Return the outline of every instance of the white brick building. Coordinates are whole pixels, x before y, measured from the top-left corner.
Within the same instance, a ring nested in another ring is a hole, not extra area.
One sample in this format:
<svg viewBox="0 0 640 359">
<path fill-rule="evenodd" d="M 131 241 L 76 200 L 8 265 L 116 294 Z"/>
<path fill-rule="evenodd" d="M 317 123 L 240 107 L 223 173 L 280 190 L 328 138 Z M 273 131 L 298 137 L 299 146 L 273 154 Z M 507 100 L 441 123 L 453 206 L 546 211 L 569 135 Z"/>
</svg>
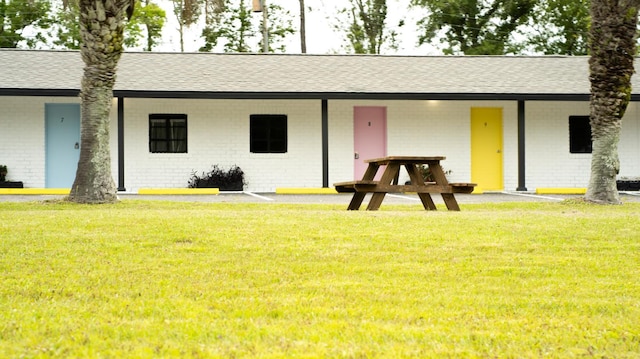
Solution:
<svg viewBox="0 0 640 359">
<path fill-rule="evenodd" d="M 248 191 L 271 192 L 284 187 L 331 187 L 331 183 L 355 179 L 357 168 L 358 140 L 357 109 L 380 110 L 380 140 L 368 139 L 382 155 L 446 155 L 443 164 L 453 182 L 477 182 L 482 190 L 534 190 L 538 188 L 580 188 L 588 185 L 591 153 L 580 145 L 586 133 L 578 126 L 589 114 L 588 57 L 450 57 L 138 53 L 125 53 L 120 63 L 111 114 L 112 171 L 119 190 L 134 191 L 140 188 L 185 188 L 192 171 L 208 171 L 214 163 L 223 167 L 238 165 L 245 171 Z M 0 163 L 9 166 L 9 179 L 33 188 L 63 187 L 67 181 L 54 171 L 73 172 L 74 139 L 57 133 L 56 126 L 70 119 L 55 111 L 80 109 L 78 95 L 83 65 L 78 51 L 48 51 L 0 50 L 3 73 L 0 83 Z M 625 115 L 620 144 L 621 176 L 640 176 L 640 113 L 637 102 L 632 102 Z M 71 155 L 54 155 L 59 148 L 72 148 Z M 161 126 L 165 137 L 154 138 L 154 126 Z M 169 129 L 175 122 L 186 126 L 186 131 Z M 634 90 L 640 84 L 634 76 Z M 496 132 L 482 132 L 493 126 Z M 633 101 L 640 99 L 634 91 Z M 172 148 L 175 139 L 181 142 Z"/>
</svg>

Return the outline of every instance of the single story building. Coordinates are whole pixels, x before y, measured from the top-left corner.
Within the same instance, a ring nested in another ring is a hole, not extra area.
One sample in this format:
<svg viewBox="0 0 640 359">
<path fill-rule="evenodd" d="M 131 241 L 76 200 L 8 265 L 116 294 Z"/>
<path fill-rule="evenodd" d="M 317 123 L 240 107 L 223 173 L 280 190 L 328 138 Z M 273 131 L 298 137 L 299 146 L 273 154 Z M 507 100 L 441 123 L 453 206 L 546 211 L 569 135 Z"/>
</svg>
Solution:
<svg viewBox="0 0 640 359">
<path fill-rule="evenodd" d="M 334 182 L 358 179 L 364 170 L 363 160 L 386 155 L 447 156 L 442 164 L 452 182 L 476 182 L 480 191 L 531 191 L 541 188 L 586 188 L 590 175 L 589 81 L 588 57 L 544 56 L 404 56 L 178 53 L 128 52 L 121 57 L 111 113 L 111 148 L 114 179 L 120 191 L 134 192 L 141 188 L 185 188 L 193 171 L 201 173 L 216 165 L 226 168 L 236 164 L 246 173 L 246 191 L 273 192 L 280 188 L 330 188 Z M 8 180 L 21 181 L 30 188 L 69 188 L 73 182 L 79 153 L 80 113 L 79 89 L 84 65 L 78 51 L 53 51 L 1 49 L 0 54 L 0 163 L 9 166 Z M 620 144 L 621 176 L 640 176 L 640 80 L 634 75 L 632 102 L 624 117 Z"/>
</svg>

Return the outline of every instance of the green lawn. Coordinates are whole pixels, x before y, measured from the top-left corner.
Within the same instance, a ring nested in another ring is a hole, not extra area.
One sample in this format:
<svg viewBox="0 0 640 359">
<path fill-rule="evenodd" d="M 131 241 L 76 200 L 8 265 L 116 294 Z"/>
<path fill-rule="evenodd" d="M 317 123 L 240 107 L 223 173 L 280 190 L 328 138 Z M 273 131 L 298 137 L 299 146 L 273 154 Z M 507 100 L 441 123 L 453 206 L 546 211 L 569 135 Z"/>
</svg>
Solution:
<svg viewBox="0 0 640 359">
<path fill-rule="evenodd" d="M 129 200 L 113 205 L 88 206 L 63 203 L 0 203 L 0 358 L 65 357 L 269 357 L 402 358 L 640 358 L 640 204 L 593 206 L 580 203 L 514 203 L 462 206 L 462 212 L 425 212 L 418 206 L 384 206 L 380 212 L 344 211 L 345 205 L 306 205 L 181 203 Z"/>
</svg>

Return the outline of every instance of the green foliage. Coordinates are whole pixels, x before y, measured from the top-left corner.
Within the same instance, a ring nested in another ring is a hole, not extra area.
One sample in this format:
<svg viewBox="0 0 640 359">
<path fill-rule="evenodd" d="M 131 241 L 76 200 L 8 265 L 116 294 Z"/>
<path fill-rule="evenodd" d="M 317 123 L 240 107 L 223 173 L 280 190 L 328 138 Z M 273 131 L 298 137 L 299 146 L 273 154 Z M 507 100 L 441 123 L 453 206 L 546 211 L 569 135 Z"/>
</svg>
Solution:
<svg viewBox="0 0 640 359">
<path fill-rule="evenodd" d="M 152 51 L 153 47 L 157 45 L 162 36 L 162 29 L 166 20 L 166 12 L 158 5 L 148 0 L 144 0 L 142 6 L 138 5 L 135 8 L 133 16 L 129 21 L 125 30 L 125 46 L 130 47 L 134 47 L 140 45 L 140 39 L 146 35 L 146 39 L 144 49 L 147 51 Z"/>
<path fill-rule="evenodd" d="M 45 42 L 44 32 L 51 24 L 51 19 L 49 18 L 51 7 L 50 2 L 46 0 L 0 0 L 0 48 L 15 48 L 25 46 L 29 48 L 33 48 L 40 44 Z M 26 29 L 31 27 L 34 31 L 34 36 L 27 36 L 24 34 Z"/>
<path fill-rule="evenodd" d="M 221 40 L 224 42 L 223 48 L 225 52 L 251 52 L 251 46 L 248 41 L 259 33 L 252 24 L 252 13 L 244 0 L 240 0 L 238 4 L 228 2 L 217 18 L 211 20 L 203 30 L 202 35 L 205 41 L 205 45 L 199 49 L 200 51 L 210 52 L 217 46 Z"/>
<path fill-rule="evenodd" d="M 158 42 L 161 37 L 162 28 L 166 19 L 165 11 L 161 9 L 158 5 L 152 2 L 145 0 L 143 4 L 136 4 L 132 18 L 125 25 L 123 45 L 126 47 L 135 47 L 140 45 L 141 38 L 146 35 L 145 50 L 150 51 Z M 58 9 L 55 15 L 55 24 L 52 31 L 53 43 L 56 47 L 68 49 L 79 49 L 81 44 L 79 16 L 79 7 L 78 0 L 67 0 L 64 5 Z"/>
<path fill-rule="evenodd" d="M 397 49 L 397 32 L 387 26 L 387 0 L 350 0 L 350 7 L 344 8 L 339 11 L 339 15 L 349 19 L 334 26 L 337 31 L 345 32 L 348 43 L 348 48 L 351 52 L 359 54 L 381 54 L 384 49 Z M 398 25 L 399 28 L 405 24 L 402 20 Z"/>
<path fill-rule="evenodd" d="M 53 44 L 57 47 L 68 49 L 79 49 L 81 44 L 79 17 L 79 8 L 77 0 L 67 1 L 66 5 L 59 8 L 55 15 L 55 25 L 52 30 L 53 34 Z"/>
<path fill-rule="evenodd" d="M 425 182 L 435 182 L 435 178 L 433 176 L 429 167 L 430 166 L 423 165 L 419 165 L 419 170 Z M 443 172 L 445 173 L 443 174 L 448 175 L 452 173 L 452 171 L 451 170 L 447 170 Z"/>
<path fill-rule="evenodd" d="M 419 44 L 428 43 L 441 36 L 441 42 L 444 46 L 443 50 L 445 54 L 487 55 L 499 55 L 511 53 L 518 53 L 520 49 L 513 40 L 512 35 L 521 27 L 526 24 L 537 1 L 533 0 L 494 0 L 490 1 L 480 0 L 412 0 L 412 4 L 423 7 L 429 12 L 428 16 L 420 20 L 418 24 L 422 30 L 422 34 L 419 38 Z"/>
<path fill-rule="evenodd" d="M 222 44 L 223 52 L 263 52 L 263 47 L 260 41 L 264 41 L 262 29 L 264 25 L 262 17 L 257 17 L 251 10 L 251 4 L 243 0 L 226 0 L 224 7 L 218 6 L 214 16 L 208 17 L 206 26 L 201 34 L 205 41 L 205 45 L 199 49 L 205 52 L 214 51 L 218 45 Z M 268 41 L 269 52 L 286 52 L 284 40 L 295 32 L 292 26 L 292 18 L 291 13 L 279 5 L 268 2 L 267 7 Z M 259 18 L 259 22 L 255 22 Z"/>
<path fill-rule="evenodd" d="M 291 13 L 275 3 L 268 3 L 267 6 L 268 10 L 267 15 L 268 13 L 268 46 L 269 52 L 278 52 L 282 53 L 286 52 L 286 46 L 284 43 L 287 37 L 294 34 L 295 30 L 292 26 L 292 17 Z M 260 28 L 263 28 L 265 22 L 261 21 Z"/>
<path fill-rule="evenodd" d="M 0 182 L 5 182 L 6 180 L 6 176 L 8 173 L 8 169 L 6 165 L 0 165 Z"/>
<path fill-rule="evenodd" d="M 119 358 L 163 357 L 202 358 L 262 357 L 367 358 L 636 358 L 640 344 L 640 288 L 638 281 L 640 210 L 638 204 L 610 207 L 563 203 L 466 205 L 461 212 L 424 212 L 419 205 L 388 207 L 378 212 L 346 211 L 343 205 L 180 203 L 123 199 L 119 204 L 96 206 L 60 202 L 0 203 L 0 243 L 2 282 L 0 289 L 0 358 L 94 357 Z"/>
<path fill-rule="evenodd" d="M 588 51 L 588 35 L 590 24 L 590 15 L 589 10 L 590 0 L 545 0 L 539 1 L 534 10 L 534 14 L 530 20 L 531 24 L 530 29 L 521 35 L 528 37 L 526 45 L 531 46 L 533 51 L 546 54 L 577 55 L 586 55 Z"/>
</svg>

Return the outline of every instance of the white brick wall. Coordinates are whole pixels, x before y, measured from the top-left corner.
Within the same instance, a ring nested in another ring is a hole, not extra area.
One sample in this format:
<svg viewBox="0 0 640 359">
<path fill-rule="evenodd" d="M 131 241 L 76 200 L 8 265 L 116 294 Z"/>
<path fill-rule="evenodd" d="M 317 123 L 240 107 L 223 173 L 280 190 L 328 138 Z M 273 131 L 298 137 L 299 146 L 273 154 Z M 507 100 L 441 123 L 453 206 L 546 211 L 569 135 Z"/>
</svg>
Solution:
<svg viewBox="0 0 640 359">
<path fill-rule="evenodd" d="M 127 190 L 135 190 L 142 187 L 186 187 L 192 171 L 202 173 L 216 164 L 224 168 L 236 165 L 243 169 L 248 183 L 245 189 L 258 192 L 273 192 L 278 187 L 322 187 L 322 157 L 320 101 L 250 100 L 217 100 L 125 99 L 125 147 L 127 155 L 125 162 L 125 182 Z M 152 113 L 183 113 L 188 115 L 188 154 L 149 154 L 148 141 L 148 115 Z M 288 152 L 283 154 L 255 154 L 249 152 L 249 119 L 251 114 L 286 114 L 288 118 Z"/>
<path fill-rule="evenodd" d="M 527 186 L 530 190 L 539 187 L 587 187 L 589 178 L 591 154 L 571 154 L 569 150 L 569 116 L 576 115 L 589 115 L 589 104 L 577 102 L 527 102 L 526 107 L 526 158 L 527 166 L 526 170 Z"/>
<path fill-rule="evenodd" d="M 621 136 L 618 150 L 621 162 L 620 176 L 635 177 L 640 177 L 640 104 L 636 103 L 631 103 L 626 112 L 622 122 Z"/>
<path fill-rule="evenodd" d="M 214 163 L 226 168 L 235 164 L 245 170 L 249 191 L 271 192 L 280 187 L 322 187 L 321 100 L 190 100 L 168 99 L 125 99 L 125 187 L 129 192 L 144 187 L 185 187 L 192 171 L 208 171 Z M 470 181 L 470 107 L 503 107 L 504 144 L 503 149 L 504 185 L 505 190 L 515 190 L 518 184 L 517 143 L 517 103 L 512 101 L 367 101 L 333 100 L 329 102 L 329 183 L 353 179 L 353 106 L 387 106 L 388 155 L 443 155 L 447 157 L 442 166 L 451 171 L 450 180 L 458 182 Z M 572 115 L 589 115 L 589 105 L 585 102 L 531 102 L 526 102 L 526 186 L 530 190 L 540 187 L 586 187 L 589 177 L 591 154 L 569 154 L 568 118 Z M 44 108 L 46 103 L 80 103 L 78 98 L 22 97 L 0 97 L 0 163 L 9 166 L 9 179 L 23 181 L 26 187 L 44 187 L 45 159 Z M 148 116 L 152 113 L 183 113 L 188 115 L 188 154 L 150 154 L 148 146 Z M 253 154 L 249 152 L 249 118 L 250 114 L 286 114 L 288 118 L 288 152 L 284 154 Z M 619 150 L 621 161 L 621 176 L 640 176 L 640 105 L 632 102 L 625 116 Z M 111 115 L 111 143 L 113 176 L 117 184 L 117 107 L 114 99 Z"/>
<path fill-rule="evenodd" d="M 528 102 L 526 106 L 527 128 L 526 148 L 527 168 L 527 188 L 532 189 L 540 187 L 587 187 L 589 182 L 591 159 L 591 154 L 572 154 L 569 150 L 569 132 L 568 117 L 574 115 L 589 116 L 589 104 L 577 102 Z M 640 153 L 639 140 L 640 136 L 638 103 L 631 103 L 624 117 L 620 143 L 618 149 L 621 160 L 621 169 L 620 176 L 640 176 L 640 162 L 638 157 Z"/>
</svg>

